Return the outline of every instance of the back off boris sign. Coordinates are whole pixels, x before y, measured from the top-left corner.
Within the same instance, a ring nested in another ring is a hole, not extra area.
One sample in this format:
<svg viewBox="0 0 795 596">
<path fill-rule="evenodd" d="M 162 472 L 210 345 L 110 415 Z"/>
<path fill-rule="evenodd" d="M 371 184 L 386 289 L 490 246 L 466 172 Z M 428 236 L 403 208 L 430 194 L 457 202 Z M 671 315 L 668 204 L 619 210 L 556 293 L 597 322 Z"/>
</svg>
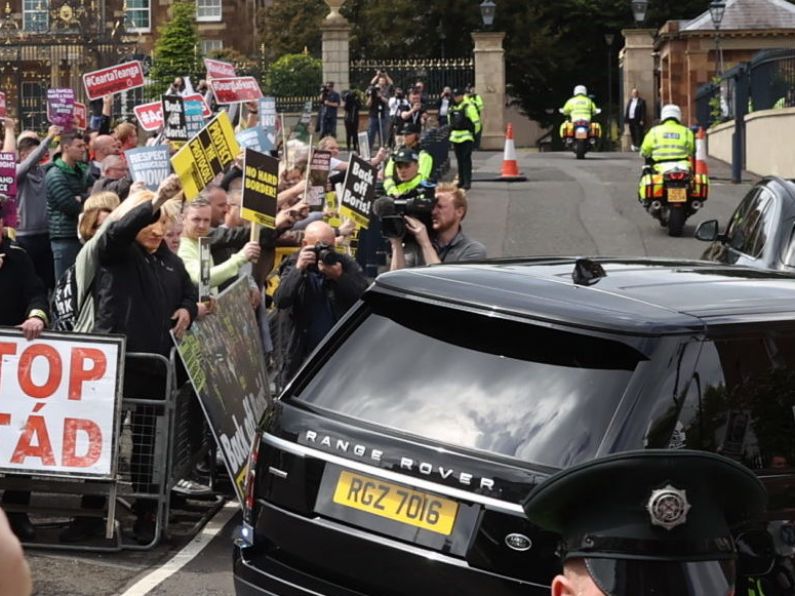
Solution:
<svg viewBox="0 0 795 596">
<path fill-rule="evenodd" d="M 27 341 L 17 329 L 0 328 L 0 468 L 0 472 L 107 479 L 114 478 L 117 446 L 116 432 L 120 402 L 120 375 L 124 353 L 124 340 L 119 337 L 48 333 L 33 341 Z"/>
</svg>

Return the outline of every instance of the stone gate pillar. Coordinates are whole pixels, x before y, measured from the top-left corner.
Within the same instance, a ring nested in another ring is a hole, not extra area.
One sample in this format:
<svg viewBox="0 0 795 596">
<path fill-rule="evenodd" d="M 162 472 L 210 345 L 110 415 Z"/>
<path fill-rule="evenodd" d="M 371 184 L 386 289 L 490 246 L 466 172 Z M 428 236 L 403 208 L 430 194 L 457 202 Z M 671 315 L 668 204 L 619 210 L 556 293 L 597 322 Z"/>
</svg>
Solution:
<svg viewBox="0 0 795 596">
<path fill-rule="evenodd" d="M 481 148 L 485 150 L 499 150 L 504 148 L 505 130 L 504 131 L 505 95 L 506 85 L 504 51 L 502 43 L 505 36 L 505 32 L 473 32 L 472 36 L 474 43 L 475 75 L 474 85 L 477 93 L 484 99 L 483 116 L 483 127 L 481 141 Z"/>
<path fill-rule="evenodd" d="M 335 81 L 335 89 L 339 92 L 350 88 L 349 66 L 349 42 L 351 27 L 349 22 L 338 12 L 346 0 L 324 0 L 331 10 L 321 25 L 322 35 L 322 50 L 323 82 Z"/>
<path fill-rule="evenodd" d="M 654 37 L 657 31 L 653 29 L 626 29 L 621 32 L 625 40 L 625 45 L 621 52 L 620 61 L 623 71 L 623 80 L 622 95 L 624 102 L 629 101 L 632 89 L 637 88 L 641 98 L 645 99 L 647 107 L 646 126 L 648 130 L 654 118 L 654 110 L 658 91 L 655 86 Z M 627 126 L 622 133 L 622 150 L 629 151 L 631 144 L 631 138 Z M 626 108 L 626 103 L 620 107 L 622 111 Z"/>
</svg>

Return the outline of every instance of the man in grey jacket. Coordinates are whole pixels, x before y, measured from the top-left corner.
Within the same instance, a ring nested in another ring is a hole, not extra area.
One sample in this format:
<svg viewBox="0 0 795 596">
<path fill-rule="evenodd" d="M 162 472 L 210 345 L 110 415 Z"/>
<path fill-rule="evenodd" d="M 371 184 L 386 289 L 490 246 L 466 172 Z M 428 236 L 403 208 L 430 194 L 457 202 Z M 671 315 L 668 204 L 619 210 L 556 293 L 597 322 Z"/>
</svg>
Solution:
<svg viewBox="0 0 795 596">
<path fill-rule="evenodd" d="M 18 244 L 25 249 L 32 260 L 37 274 L 43 281 L 48 291 L 54 289 L 54 278 L 53 259 L 48 230 L 46 190 L 44 185 L 45 169 L 40 163 L 53 139 L 61 133 L 61 128 L 54 125 L 49 127 L 47 136 L 42 142 L 38 137 L 24 136 L 17 142 L 18 162 L 16 170 L 17 186 L 18 226 L 16 230 L 16 239 Z"/>
</svg>

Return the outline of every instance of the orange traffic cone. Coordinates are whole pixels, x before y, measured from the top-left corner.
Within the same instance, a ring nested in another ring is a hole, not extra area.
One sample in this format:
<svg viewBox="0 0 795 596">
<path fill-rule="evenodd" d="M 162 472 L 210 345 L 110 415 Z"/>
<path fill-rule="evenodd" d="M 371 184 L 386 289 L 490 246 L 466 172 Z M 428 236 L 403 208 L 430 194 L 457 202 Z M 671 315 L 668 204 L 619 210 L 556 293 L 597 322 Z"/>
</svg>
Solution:
<svg viewBox="0 0 795 596">
<path fill-rule="evenodd" d="M 699 174 L 708 175 L 708 166 L 706 160 L 707 155 L 706 152 L 706 136 L 703 128 L 700 127 L 696 135 L 695 170 L 695 174 Z"/>
<path fill-rule="evenodd" d="M 519 173 L 516 154 L 512 124 L 510 122 L 507 126 L 504 151 L 504 157 L 501 170 L 501 174 L 498 180 L 509 182 L 527 181 L 527 178 Z"/>
</svg>

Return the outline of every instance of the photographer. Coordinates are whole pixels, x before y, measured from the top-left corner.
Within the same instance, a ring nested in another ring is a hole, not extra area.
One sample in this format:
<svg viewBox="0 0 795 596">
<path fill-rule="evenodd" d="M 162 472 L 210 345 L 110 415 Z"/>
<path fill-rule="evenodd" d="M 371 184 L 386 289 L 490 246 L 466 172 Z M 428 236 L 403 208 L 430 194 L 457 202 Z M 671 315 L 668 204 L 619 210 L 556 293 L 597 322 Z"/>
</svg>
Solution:
<svg viewBox="0 0 795 596">
<path fill-rule="evenodd" d="M 283 263 L 280 269 L 280 284 L 273 301 L 279 310 L 278 348 L 281 352 L 282 367 L 279 373 L 279 386 L 284 386 L 296 372 L 325 335 L 358 299 L 367 287 L 368 282 L 358 265 L 351 257 L 335 252 L 335 231 L 323 221 L 312 222 L 306 229 L 301 250 Z"/>
<path fill-rule="evenodd" d="M 387 144 L 390 128 L 390 120 L 388 106 L 388 101 L 390 96 L 391 82 L 385 74 L 379 70 L 374 78 L 374 83 L 366 90 L 366 104 L 369 114 L 368 139 L 371 150 L 375 148 L 375 143 L 376 137 L 379 141 L 379 147 Z"/>
<path fill-rule="evenodd" d="M 402 126 L 400 132 L 402 136 L 403 144 L 390 158 L 385 166 L 383 187 L 387 195 L 393 197 L 399 197 L 408 193 L 419 187 L 422 182 L 430 179 L 433 169 L 433 158 L 426 152 L 419 149 L 419 131 L 417 125 L 406 122 Z"/>
<path fill-rule="evenodd" d="M 341 101 L 340 95 L 334 89 L 334 82 L 329 80 L 321 89 L 321 94 L 320 98 L 322 107 L 321 112 L 322 116 L 321 121 L 320 134 L 320 138 L 331 136 L 336 138 L 337 110 L 340 107 Z"/>
<path fill-rule="evenodd" d="M 397 110 L 397 118 L 399 122 L 409 122 L 422 127 L 427 119 L 426 110 L 422 101 L 421 91 L 416 88 L 412 88 L 409 94 L 407 105 L 403 106 Z"/>
<path fill-rule="evenodd" d="M 461 224 L 467 213 L 467 202 L 465 192 L 454 184 L 445 183 L 436 186 L 435 201 L 431 214 L 431 230 L 419 219 L 408 214 L 403 216 L 406 231 L 416 243 L 420 251 L 416 263 L 407 263 L 403 238 L 390 238 L 392 250 L 391 270 L 401 269 L 409 266 L 482 260 L 486 258 L 486 250 L 483 244 L 467 237 L 463 232 Z"/>
</svg>

